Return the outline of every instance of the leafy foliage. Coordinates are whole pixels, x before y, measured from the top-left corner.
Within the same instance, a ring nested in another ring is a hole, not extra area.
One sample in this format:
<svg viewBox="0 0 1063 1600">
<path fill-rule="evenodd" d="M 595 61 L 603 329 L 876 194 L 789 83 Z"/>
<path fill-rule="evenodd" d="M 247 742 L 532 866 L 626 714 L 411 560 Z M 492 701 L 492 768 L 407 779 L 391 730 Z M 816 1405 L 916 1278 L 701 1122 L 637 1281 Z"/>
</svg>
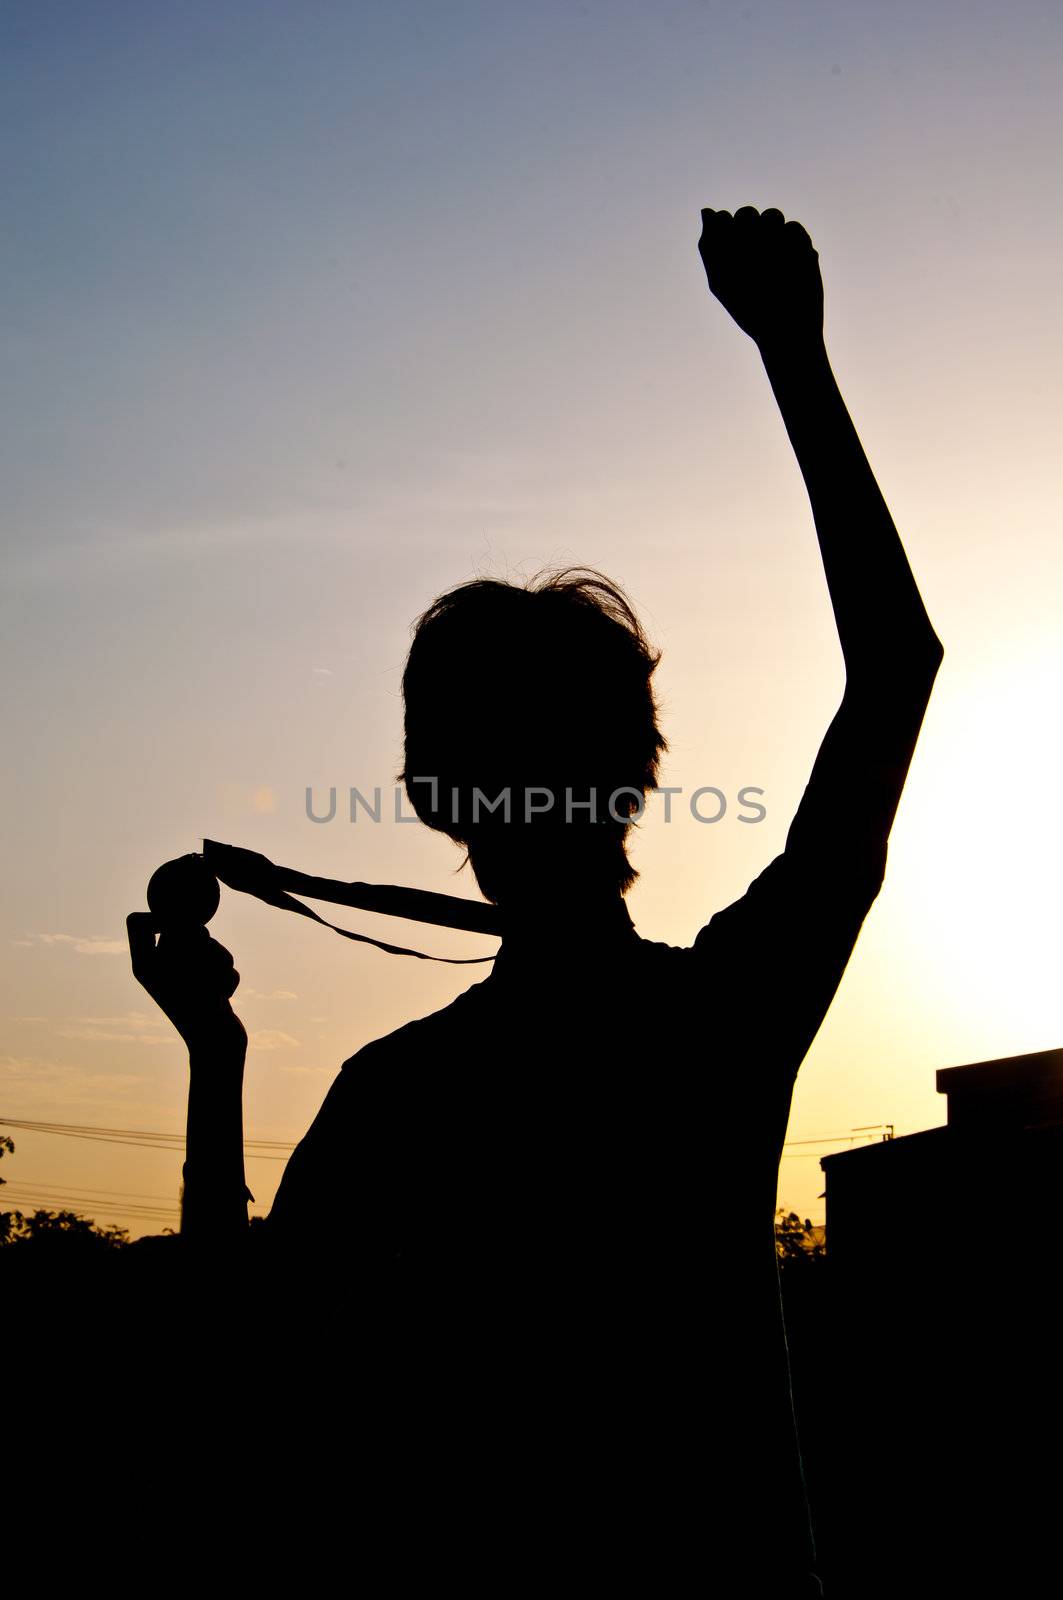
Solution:
<svg viewBox="0 0 1063 1600">
<path fill-rule="evenodd" d="M 824 1261 L 826 1256 L 826 1248 L 822 1230 L 815 1228 L 809 1219 L 801 1219 L 798 1214 L 780 1207 L 776 1213 L 775 1233 L 777 1258 L 782 1271 L 794 1267 L 806 1267 Z"/>
<path fill-rule="evenodd" d="M 88 1250 L 113 1250 L 129 1243 L 128 1230 L 115 1225 L 97 1226 L 94 1221 L 69 1210 L 51 1211 L 39 1208 L 27 1216 L 20 1211 L 0 1212 L 0 1246 L 34 1246 L 39 1249 L 74 1251 L 82 1253 Z"/>
</svg>

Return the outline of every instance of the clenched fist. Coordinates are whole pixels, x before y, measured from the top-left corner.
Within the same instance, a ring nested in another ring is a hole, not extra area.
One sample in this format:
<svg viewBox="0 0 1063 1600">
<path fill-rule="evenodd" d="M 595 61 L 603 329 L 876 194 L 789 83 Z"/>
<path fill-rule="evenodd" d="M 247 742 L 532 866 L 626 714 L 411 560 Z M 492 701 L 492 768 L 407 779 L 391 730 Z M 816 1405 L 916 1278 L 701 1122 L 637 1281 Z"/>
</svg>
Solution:
<svg viewBox="0 0 1063 1600">
<path fill-rule="evenodd" d="M 773 208 L 760 213 L 748 205 L 734 213 L 705 209 L 701 212 L 703 227 L 698 246 L 711 290 L 742 329 L 754 339 L 762 351 L 782 345 L 802 345 L 823 340 L 823 288 L 818 255 L 805 229 L 797 221 L 785 221 L 781 212 Z"/>
<path fill-rule="evenodd" d="M 241 1021 L 232 1010 L 230 1000 L 240 982 L 230 951 L 209 936 L 205 928 L 193 926 L 185 932 L 164 931 L 156 941 L 156 924 L 151 912 L 132 913 L 126 919 L 133 974 L 182 1036 L 191 1052 L 242 1058 L 248 1039 Z"/>
</svg>

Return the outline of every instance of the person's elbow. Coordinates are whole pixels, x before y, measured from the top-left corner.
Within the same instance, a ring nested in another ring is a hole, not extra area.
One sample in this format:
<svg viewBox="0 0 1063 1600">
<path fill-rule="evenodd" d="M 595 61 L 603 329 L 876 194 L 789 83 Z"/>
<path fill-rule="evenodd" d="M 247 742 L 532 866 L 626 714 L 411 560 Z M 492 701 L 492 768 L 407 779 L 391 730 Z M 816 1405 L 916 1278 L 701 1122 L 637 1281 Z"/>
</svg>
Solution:
<svg viewBox="0 0 1063 1600">
<path fill-rule="evenodd" d="M 928 622 L 925 629 L 874 653 L 868 652 L 857 661 L 848 663 L 842 709 L 851 718 L 856 718 L 866 727 L 880 727 L 901 721 L 907 728 L 914 717 L 917 728 L 928 705 L 944 655 L 944 648 Z"/>
<path fill-rule="evenodd" d="M 892 660 L 879 665 L 885 679 L 907 693 L 924 693 L 929 695 L 945 657 L 945 647 L 933 628 L 929 618 L 923 620 L 900 636 L 892 652 Z"/>
<path fill-rule="evenodd" d="M 898 720 L 905 726 L 920 724 L 931 699 L 938 672 L 944 657 L 944 650 L 933 630 L 929 630 L 927 637 L 912 646 L 897 663 L 886 685 L 882 687 L 880 704 L 885 721 Z"/>
<path fill-rule="evenodd" d="M 944 647 L 931 624 L 927 622 L 925 631 L 914 643 L 909 664 L 909 669 L 917 683 L 924 686 L 928 697 L 932 689 L 944 658 Z"/>
<path fill-rule="evenodd" d="M 927 621 L 924 637 L 921 642 L 921 648 L 927 659 L 932 665 L 932 669 L 935 675 L 943 660 L 944 656 L 944 646 L 931 624 Z"/>
</svg>

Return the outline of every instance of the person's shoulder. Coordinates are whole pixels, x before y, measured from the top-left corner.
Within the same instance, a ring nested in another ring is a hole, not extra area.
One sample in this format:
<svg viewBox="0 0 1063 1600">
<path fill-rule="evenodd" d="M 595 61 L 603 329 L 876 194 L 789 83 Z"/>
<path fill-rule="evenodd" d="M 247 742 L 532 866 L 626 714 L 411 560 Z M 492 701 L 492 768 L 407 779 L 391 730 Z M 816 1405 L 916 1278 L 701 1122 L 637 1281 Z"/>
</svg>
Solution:
<svg viewBox="0 0 1063 1600">
<path fill-rule="evenodd" d="M 722 941 L 739 935 L 745 926 L 766 916 L 791 886 L 792 873 L 785 853 L 780 853 L 753 879 L 742 894 L 713 913 L 697 935 L 692 948 L 699 955 Z"/>
<path fill-rule="evenodd" d="M 817 932 L 829 932 L 861 924 L 883 885 L 886 867 L 886 850 L 884 841 L 879 846 L 821 859 L 791 847 L 776 855 L 740 896 L 716 912 L 699 932 L 693 949 L 700 954 L 748 937 L 779 935 L 814 937 Z"/>
<path fill-rule="evenodd" d="M 436 1045 L 443 1046 L 456 1033 L 466 1031 L 485 1004 L 485 984 L 481 982 L 464 991 L 442 1008 L 401 1025 L 393 1031 L 363 1045 L 341 1064 L 341 1073 L 353 1073 L 393 1058 L 415 1054 L 430 1053 Z"/>
<path fill-rule="evenodd" d="M 754 909 L 746 895 L 719 910 L 701 927 L 690 945 L 675 945 L 640 937 L 638 951 L 638 980 L 653 985 L 667 985 L 691 981 L 701 983 L 707 968 L 716 968 L 724 959 L 737 960 L 741 949 L 745 946 L 745 929 L 760 918 L 750 914 Z"/>
</svg>

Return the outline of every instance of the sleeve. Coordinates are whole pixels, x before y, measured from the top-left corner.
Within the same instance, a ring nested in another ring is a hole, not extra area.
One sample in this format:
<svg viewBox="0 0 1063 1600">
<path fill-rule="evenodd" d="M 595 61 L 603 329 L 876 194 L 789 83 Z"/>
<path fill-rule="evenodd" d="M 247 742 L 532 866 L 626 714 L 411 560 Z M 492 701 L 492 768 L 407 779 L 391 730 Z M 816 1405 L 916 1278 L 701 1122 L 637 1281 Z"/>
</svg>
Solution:
<svg viewBox="0 0 1063 1600">
<path fill-rule="evenodd" d="M 714 915 L 698 935 L 693 949 L 706 964 L 714 993 L 725 998 L 735 1018 L 736 1044 L 755 1055 L 760 1066 L 785 1077 L 795 1076 L 834 998 L 862 926 L 885 878 L 888 830 L 879 825 L 874 810 L 828 801 L 821 772 L 814 772 L 789 833 L 785 850 L 771 861 L 742 897 Z"/>
</svg>

